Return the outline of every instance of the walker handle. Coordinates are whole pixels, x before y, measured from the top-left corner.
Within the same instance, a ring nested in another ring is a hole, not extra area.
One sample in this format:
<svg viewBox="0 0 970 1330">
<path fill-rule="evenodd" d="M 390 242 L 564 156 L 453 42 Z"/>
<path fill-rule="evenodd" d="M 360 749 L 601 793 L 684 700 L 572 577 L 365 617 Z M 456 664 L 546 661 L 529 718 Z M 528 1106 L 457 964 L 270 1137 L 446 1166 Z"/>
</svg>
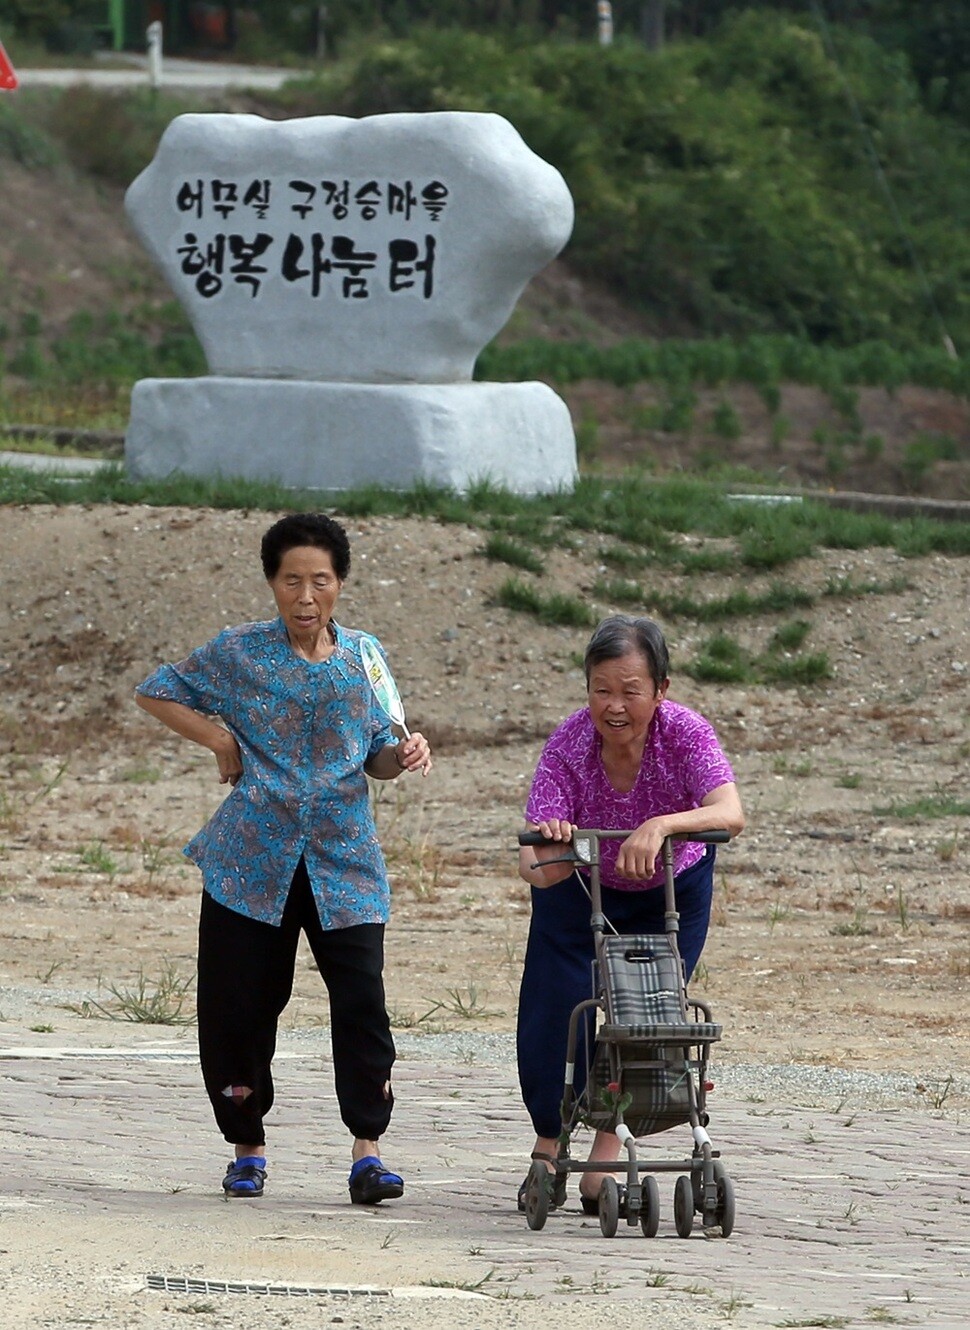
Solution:
<svg viewBox="0 0 970 1330">
<path fill-rule="evenodd" d="M 679 841 L 720 844 L 728 843 L 731 839 L 730 833 L 724 829 L 679 833 L 674 833 L 667 839 Z M 535 846 L 545 844 L 551 845 L 558 844 L 568 845 L 568 842 L 557 842 L 546 837 L 538 830 L 518 832 L 518 845 L 523 846 Z M 586 832 L 602 839 L 615 839 L 624 838 L 629 835 L 630 831 Z"/>
</svg>

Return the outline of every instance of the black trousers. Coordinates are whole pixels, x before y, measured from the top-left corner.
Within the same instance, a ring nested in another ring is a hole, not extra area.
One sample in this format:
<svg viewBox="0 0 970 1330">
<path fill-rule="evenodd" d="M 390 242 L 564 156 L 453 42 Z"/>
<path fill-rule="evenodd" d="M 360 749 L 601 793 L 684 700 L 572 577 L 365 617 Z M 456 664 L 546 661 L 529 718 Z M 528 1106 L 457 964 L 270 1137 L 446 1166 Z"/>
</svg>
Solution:
<svg viewBox="0 0 970 1330">
<path fill-rule="evenodd" d="M 204 1082 L 219 1127 L 228 1143 L 261 1145 L 265 1140 L 263 1120 L 275 1101 L 271 1067 L 276 1045 L 278 1019 L 291 997 L 300 931 L 304 931 L 329 995 L 335 1087 L 342 1120 L 354 1137 L 377 1140 L 388 1127 L 393 1104 L 389 1081 L 395 1054 L 382 984 L 384 924 L 367 924 L 326 932 L 320 924 L 305 865 L 301 859 L 293 879 L 279 927 L 231 911 L 203 892 L 200 918 L 197 998 L 200 1056 Z"/>
</svg>

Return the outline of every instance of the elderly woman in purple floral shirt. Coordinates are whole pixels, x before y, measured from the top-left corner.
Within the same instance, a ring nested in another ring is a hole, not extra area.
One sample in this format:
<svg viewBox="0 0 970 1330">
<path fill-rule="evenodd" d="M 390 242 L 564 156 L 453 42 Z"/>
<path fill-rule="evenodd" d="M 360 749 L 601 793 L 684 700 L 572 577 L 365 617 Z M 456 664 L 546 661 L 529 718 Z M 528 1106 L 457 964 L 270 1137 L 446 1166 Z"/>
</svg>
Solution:
<svg viewBox="0 0 970 1330">
<path fill-rule="evenodd" d="M 569 1015 L 589 995 L 593 946 L 589 903 L 581 873 L 559 860 L 576 827 L 632 831 L 626 839 L 600 842 L 604 912 L 620 933 L 652 933 L 664 931 L 663 875 L 658 853 L 670 833 L 722 829 L 738 835 L 745 822 L 732 770 L 710 725 L 702 716 L 667 698 L 669 657 L 662 631 L 652 620 L 617 614 L 599 623 L 585 652 L 587 705 L 564 720 L 547 741 L 537 765 L 526 807 L 526 829 L 541 831 L 550 844 L 521 849 L 520 876 L 532 886 L 532 916 L 519 1004 L 517 1038 L 520 1085 L 537 1136 L 535 1154 L 556 1155 Z M 674 845 L 675 886 L 680 920 L 679 944 L 688 978 L 696 965 L 707 935 L 713 887 L 714 846 L 680 841 Z M 616 1159 L 619 1145 L 614 1133 L 597 1132 L 590 1159 Z M 584 1207 L 594 1212 L 602 1174 L 584 1171 L 579 1186 Z M 518 1202 L 524 1208 L 524 1183 Z"/>
<path fill-rule="evenodd" d="M 335 1086 L 343 1122 L 354 1138 L 349 1183 L 351 1202 L 369 1204 L 403 1195 L 403 1180 L 382 1165 L 378 1143 L 390 1120 L 393 1101 L 390 1079 L 395 1054 L 383 988 L 383 934 L 389 911 L 389 885 L 369 803 L 366 776 L 382 780 L 432 768 L 429 744 L 419 732 L 398 740 L 372 694 L 360 656 L 361 632 L 338 625 L 331 615 L 350 568 L 350 547 L 344 528 L 325 514 L 297 514 L 279 520 L 263 535 L 262 566 L 279 614 L 276 619 L 229 628 L 179 662 L 158 667 L 136 690 L 137 704 L 177 733 L 213 751 L 221 781 L 233 787 L 219 809 L 185 849 L 203 875 L 198 971 L 199 1042 L 203 1076 L 219 1128 L 236 1150 L 222 1184 L 227 1197 L 261 1197 L 266 1174 L 264 1118 L 273 1104 L 272 1063 L 279 1017 L 290 998 L 299 933 L 304 931 L 329 993 Z"/>
</svg>

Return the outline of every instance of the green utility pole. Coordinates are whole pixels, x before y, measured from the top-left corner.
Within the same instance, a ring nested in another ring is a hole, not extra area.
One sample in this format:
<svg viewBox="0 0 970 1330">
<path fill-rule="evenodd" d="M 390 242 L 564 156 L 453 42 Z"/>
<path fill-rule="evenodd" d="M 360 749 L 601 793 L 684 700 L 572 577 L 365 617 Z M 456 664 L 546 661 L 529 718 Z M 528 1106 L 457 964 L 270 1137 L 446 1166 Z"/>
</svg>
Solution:
<svg viewBox="0 0 970 1330">
<path fill-rule="evenodd" d="M 123 50 L 125 34 L 125 0 L 109 0 L 109 24 L 112 36 L 112 50 Z"/>
</svg>

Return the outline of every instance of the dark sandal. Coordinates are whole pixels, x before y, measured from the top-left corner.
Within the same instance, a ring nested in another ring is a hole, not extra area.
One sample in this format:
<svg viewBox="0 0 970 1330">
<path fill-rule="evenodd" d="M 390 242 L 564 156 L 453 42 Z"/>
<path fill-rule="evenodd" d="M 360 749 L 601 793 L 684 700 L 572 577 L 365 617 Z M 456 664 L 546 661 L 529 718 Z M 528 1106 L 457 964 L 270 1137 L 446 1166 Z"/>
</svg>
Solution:
<svg viewBox="0 0 970 1330">
<path fill-rule="evenodd" d="M 598 1198 L 591 1198 L 584 1195 L 580 1194 L 580 1201 L 582 1210 L 585 1215 L 598 1215 L 599 1211 L 599 1205 Z"/>
<path fill-rule="evenodd" d="M 266 1159 L 260 1156 L 246 1156 L 230 1162 L 222 1184 L 227 1199 L 232 1198 L 254 1199 L 262 1197 L 267 1173 L 265 1167 Z"/>
<path fill-rule="evenodd" d="M 550 1210 L 560 1208 L 566 1203 L 566 1196 L 567 1178 L 565 1174 L 557 1176 L 550 1174 L 550 1180 L 553 1184 L 549 1205 Z M 526 1194 L 530 1175 L 527 1174 L 518 1191 L 517 1198 L 517 1208 L 520 1213 L 524 1213 L 526 1208 Z"/>
<path fill-rule="evenodd" d="M 348 1179 L 351 1202 L 355 1204 L 373 1205 L 387 1199 L 401 1198 L 404 1191 L 404 1182 L 400 1176 L 389 1171 L 377 1157 L 369 1156 L 355 1162 Z"/>
</svg>

